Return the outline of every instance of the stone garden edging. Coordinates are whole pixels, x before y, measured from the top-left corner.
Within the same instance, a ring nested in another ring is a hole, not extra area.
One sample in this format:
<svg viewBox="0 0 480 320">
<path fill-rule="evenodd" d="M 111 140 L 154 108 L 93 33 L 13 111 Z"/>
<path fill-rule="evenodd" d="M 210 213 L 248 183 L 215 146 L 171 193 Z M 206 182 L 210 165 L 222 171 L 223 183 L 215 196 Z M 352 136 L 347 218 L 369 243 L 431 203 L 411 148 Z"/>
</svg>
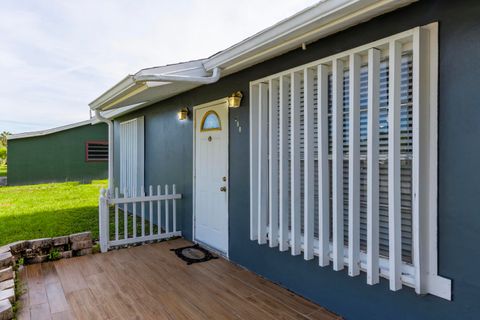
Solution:
<svg viewBox="0 0 480 320">
<path fill-rule="evenodd" d="M 93 250 L 93 242 L 91 232 L 83 232 L 65 236 L 19 241 L 0 247 L 0 320 L 9 320 L 14 318 L 13 305 L 15 302 L 15 265 L 23 260 L 23 264 L 32 264 L 65 258 L 70 258 L 73 256 L 81 256 L 91 254 Z"/>
</svg>

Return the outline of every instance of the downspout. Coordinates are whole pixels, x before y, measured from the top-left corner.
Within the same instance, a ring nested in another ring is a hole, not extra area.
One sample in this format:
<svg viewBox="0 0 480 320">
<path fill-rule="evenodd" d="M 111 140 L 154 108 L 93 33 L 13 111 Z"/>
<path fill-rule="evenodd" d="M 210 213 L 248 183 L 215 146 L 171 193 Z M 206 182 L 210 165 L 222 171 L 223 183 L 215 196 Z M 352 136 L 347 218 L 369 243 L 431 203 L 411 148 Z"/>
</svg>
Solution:
<svg viewBox="0 0 480 320">
<path fill-rule="evenodd" d="M 113 181 L 114 177 L 113 164 L 114 163 L 113 158 L 113 146 L 114 142 L 113 135 L 113 122 L 110 120 L 106 118 L 101 115 L 99 110 L 95 110 L 95 115 L 98 120 L 107 124 L 108 126 L 108 195 L 113 195 L 113 188 L 114 184 Z"/>
<path fill-rule="evenodd" d="M 218 67 L 214 68 L 211 76 L 207 77 L 188 76 L 178 75 L 159 74 L 139 75 L 137 74 L 133 76 L 133 80 L 136 82 L 159 81 L 172 82 L 189 82 L 201 84 L 209 84 L 217 82 L 219 80 L 221 73 L 221 69 Z"/>
</svg>

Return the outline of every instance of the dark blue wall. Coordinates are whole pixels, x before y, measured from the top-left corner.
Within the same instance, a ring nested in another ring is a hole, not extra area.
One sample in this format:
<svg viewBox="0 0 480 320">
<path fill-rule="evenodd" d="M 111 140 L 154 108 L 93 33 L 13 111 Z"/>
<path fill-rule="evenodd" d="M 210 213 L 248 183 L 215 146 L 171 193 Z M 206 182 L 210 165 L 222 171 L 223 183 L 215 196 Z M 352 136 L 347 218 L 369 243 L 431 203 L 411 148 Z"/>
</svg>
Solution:
<svg viewBox="0 0 480 320">
<path fill-rule="evenodd" d="M 478 272 L 480 261 L 480 212 L 478 203 L 480 174 L 480 53 L 480 1 L 422 1 L 377 18 L 309 45 L 306 51 L 297 50 L 221 79 L 218 83 L 199 88 L 139 111 L 123 119 L 145 114 L 146 138 L 146 184 L 175 183 L 183 195 L 180 221 L 185 237 L 192 238 L 192 121 L 178 123 L 174 114 L 182 107 L 196 105 L 224 97 L 240 89 L 245 95 L 241 108 L 230 110 L 230 259 L 350 319 L 480 319 L 480 279 Z M 319 268 L 317 260 L 306 262 L 301 255 L 295 257 L 249 240 L 249 188 L 248 87 L 249 81 L 349 49 L 411 28 L 434 22 L 440 22 L 439 127 L 439 274 L 453 280 L 453 301 L 449 302 L 431 295 L 417 296 L 412 289 L 406 288 L 397 292 L 390 292 L 386 280 L 375 286 L 368 286 L 364 275 L 352 279 L 345 271 L 334 272 L 331 267 Z M 236 118 L 243 129 L 240 133 L 234 124 Z"/>
</svg>

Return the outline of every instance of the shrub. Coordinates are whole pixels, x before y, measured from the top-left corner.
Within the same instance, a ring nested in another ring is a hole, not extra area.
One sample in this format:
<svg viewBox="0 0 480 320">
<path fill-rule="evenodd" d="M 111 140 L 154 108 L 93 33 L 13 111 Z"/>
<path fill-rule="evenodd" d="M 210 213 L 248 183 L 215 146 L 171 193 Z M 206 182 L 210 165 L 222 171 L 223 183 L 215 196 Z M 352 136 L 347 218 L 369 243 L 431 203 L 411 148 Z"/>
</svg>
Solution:
<svg viewBox="0 0 480 320">
<path fill-rule="evenodd" d="M 61 254 L 58 249 L 52 249 L 49 254 L 48 259 L 51 261 L 59 260 L 61 258 Z"/>
<path fill-rule="evenodd" d="M 6 147 L 0 146 L 0 164 L 2 164 L 2 165 L 6 163 L 7 157 L 7 149 Z"/>
</svg>

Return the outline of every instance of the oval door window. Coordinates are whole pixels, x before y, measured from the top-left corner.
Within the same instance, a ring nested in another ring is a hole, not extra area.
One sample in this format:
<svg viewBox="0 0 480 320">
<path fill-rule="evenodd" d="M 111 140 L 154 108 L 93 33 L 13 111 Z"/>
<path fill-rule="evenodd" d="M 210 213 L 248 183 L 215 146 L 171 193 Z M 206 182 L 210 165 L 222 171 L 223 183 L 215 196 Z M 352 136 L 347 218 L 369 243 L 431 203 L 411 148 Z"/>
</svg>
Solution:
<svg viewBox="0 0 480 320">
<path fill-rule="evenodd" d="M 220 119 L 218 115 L 215 111 L 211 110 L 207 112 L 206 112 L 202 120 L 201 125 L 201 131 L 221 130 L 221 124 Z"/>
</svg>

